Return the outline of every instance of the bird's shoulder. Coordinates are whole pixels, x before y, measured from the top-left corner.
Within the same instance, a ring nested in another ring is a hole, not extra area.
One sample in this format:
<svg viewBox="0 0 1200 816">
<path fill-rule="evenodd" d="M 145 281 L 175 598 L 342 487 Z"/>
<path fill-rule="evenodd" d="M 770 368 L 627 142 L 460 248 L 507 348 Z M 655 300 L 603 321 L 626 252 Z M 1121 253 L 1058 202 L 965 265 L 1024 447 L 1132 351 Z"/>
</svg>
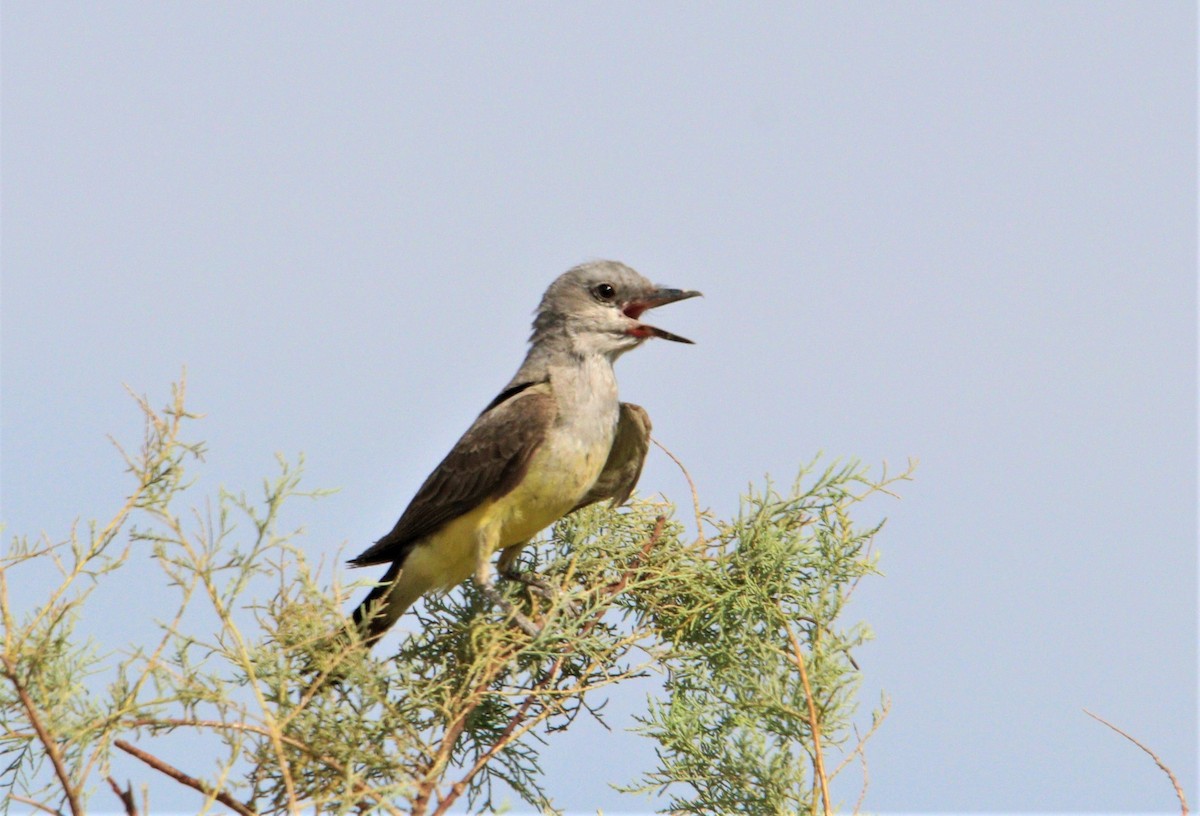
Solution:
<svg viewBox="0 0 1200 816">
<path fill-rule="evenodd" d="M 524 443 L 531 437 L 543 436 L 547 427 L 554 421 L 557 409 L 549 378 L 510 385 L 488 404 L 448 455 L 447 461 L 462 449 L 484 449 L 502 451 Z"/>
</svg>

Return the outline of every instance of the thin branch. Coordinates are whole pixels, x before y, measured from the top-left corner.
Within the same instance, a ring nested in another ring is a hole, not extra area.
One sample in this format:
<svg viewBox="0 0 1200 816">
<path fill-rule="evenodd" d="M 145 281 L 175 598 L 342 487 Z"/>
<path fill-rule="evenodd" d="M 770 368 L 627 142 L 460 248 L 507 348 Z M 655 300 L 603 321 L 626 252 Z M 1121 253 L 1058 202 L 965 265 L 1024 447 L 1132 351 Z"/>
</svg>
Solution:
<svg viewBox="0 0 1200 816">
<path fill-rule="evenodd" d="M 267 738 L 271 738 L 271 730 L 266 728 L 247 723 L 183 718 L 148 718 L 131 721 L 125 724 L 131 727 L 151 727 L 161 725 L 210 729 L 218 731 L 237 731 L 256 734 Z M 351 778 L 351 772 L 347 767 L 331 757 L 317 751 L 310 745 L 286 735 L 280 735 L 283 742 L 321 763 L 347 778 Z M 384 797 L 372 792 L 371 788 L 359 780 L 352 780 L 354 793 L 370 798 L 381 808 L 394 816 L 403 816 L 402 812 Z"/>
<path fill-rule="evenodd" d="M 115 537 L 156 479 L 152 478 L 161 466 L 169 460 L 178 443 L 181 419 L 187 415 L 183 410 L 183 401 L 186 390 L 186 370 L 175 392 L 174 412 L 166 411 L 174 417 L 170 426 L 162 420 L 144 397 L 138 395 L 127 386 L 127 390 L 141 408 L 145 420 L 142 459 L 140 463 L 121 452 L 133 474 L 138 477 L 138 485 L 98 535 L 92 532 L 89 547 L 82 554 L 75 552 L 75 563 L 69 572 L 60 566 L 64 573 L 64 579 L 38 611 L 31 622 L 24 629 L 32 633 L 49 610 L 55 608 L 59 601 L 83 571 L 86 564 L 98 557 Z M 161 439 L 155 440 L 150 431 L 152 427 L 161 434 Z M 51 547 L 50 555 L 57 561 L 57 555 Z M 75 542 L 75 532 L 73 527 L 71 541 Z"/>
<path fill-rule="evenodd" d="M 61 811 L 52 808 L 35 800 L 18 795 L 9 793 L 9 798 L 11 801 L 23 803 L 31 806 L 41 811 L 58 816 L 64 816 Z"/>
<path fill-rule="evenodd" d="M 703 515 L 696 486 L 689 472 L 680 459 L 675 456 L 672 452 L 656 439 L 651 436 L 651 441 L 658 447 L 679 467 L 689 486 L 692 498 L 699 542 L 703 548 L 707 543 L 703 530 Z"/>
<path fill-rule="evenodd" d="M 281 736 L 282 732 L 263 693 L 257 674 L 242 632 L 233 622 L 227 602 L 223 597 L 212 574 L 204 570 L 201 574 L 201 582 L 212 606 L 223 627 L 223 633 L 229 636 L 233 644 L 231 659 L 246 673 L 250 690 L 257 702 L 263 717 L 270 729 L 269 739 L 279 766 L 279 771 L 290 803 L 296 803 L 295 786 Z M 160 520 L 167 525 L 190 558 L 197 564 L 203 563 L 203 559 L 189 541 L 177 517 L 160 515 Z M 258 525 L 258 541 L 255 545 L 256 549 L 267 534 L 267 520 Z M 178 422 L 181 414 L 176 412 L 174 422 Z"/>
<path fill-rule="evenodd" d="M 857 752 L 861 760 L 862 772 L 862 782 L 859 795 L 857 799 L 853 810 L 853 814 L 860 814 L 862 806 L 866 796 L 869 785 L 869 772 L 867 756 L 865 752 L 861 750 L 861 741 L 860 746 Z"/>
<path fill-rule="evenodd" d="M 825 771 L 820 738 L 820 727 L 802 650 L 798 639 L 790 624 L 785 618 L 785 624 L 793 650 L 792 659 L 799 670 L 805 693 L 809 716 L 809 723 L 813 738 L 815 774 L 819 783 L 824 812 L 825 816 L 833 816 L 827 778 Z"/>
<path fill-rule="evenodd" d="M 890 699 L 885 696 L 879 715 L 874 720 L 871 727 L 865 736 L 860 735 L 856 727 L 855 734 L 858 740 L 851 757 L 856 754 L 860 757 L 862 768 L 862 783 L 859 795 L 852 813 L 859 814 L 869 786 L 869 773 L 867 757 L 864 749 L 866 744 L 876 732 L 890 712 Z M 835 769 L 834 777 L 838 773 Z"/>
<path fill-rule="evenodd" d="M 854 755 L 863 753 L 867 742 L 873 737 L 890 713 L 891 705 L 891 699 L 884 694 L 881 707 L 870 728 L 865 735 L 860 735 L 855 727 L 855 733 L 858 740 L 850 755 L 846 756 L 830 775 L 831 780 L 836 778 L 839 774 L 852 760 Z M 863 758 L 865 763 L 865 754 Z"/>
<path fill-rule="evenodd" d="M 1084 713 L 1121 735 L 1148 754 L 1162 771 L 1167 775 L 1173 786 L 1181 807 L 1181 816 L 1187 816 L 1190 812 L 1184 792 L 1177 778 L 1169 767 L 1149 748 L 1141 742 L 1112 723 L 1088 710 L 1083 708 Z"/>
<path fill-rule="evenodd" d="M 432 794 L 437 790 L 438 782 L 447 766 L 454 747 L 465 728 L 471 715 L 479 706 L 487 689 L 500 670 L 506 665 L 518 649 L 513 646 L 502 654 L 493 658 L 482 670 L 479 678 L 463 699 L 464 708 L 455 717 L 442 736 L 437 752 L 430 759 L 413 801 L 412 813 L 416 816 L 427 811 Z M 435 813 L 440 815 L 460 794 L 452 792 L 448 802 L 439 796 L 439 803 Z M 472 770 L 467 779 L 475 774 Z"/>
<path fill-rule="evenodd" d="M 225 792 L 214 788 L 203 781 L 190 776 L 171 765 L 123 740 L 113 740 L 115 746 L 182 784 L 191 788 L 229 807 L 242 816 L 256 816 L 255 812 Z"/>
<path fill-rule="evenodd" d="M 160 662 L 161 656 L 173 637 L 177 637 L 184 613 L 187 611 L 189 601 L 198 579 L 194 574 L 186 587 L 182 581 L 177 583 L 183 595 L 180 605 L 172 621 L 164 626 L 164 632 L 158 644 L 152 653 L 144 659 L 145 666 L 140 675 L 127 692 L 130 708 L 135 707 L 142 688 L 149 679 L 154 669 Z M 107 752 L 101 740 L 93 750 L 92 755 L 84 767 L 82 778 L 88 778 L 93 768 Z"/>
<path fill-rule="evenodd" d="M 666 518 L 663 514 L 655 518 L 655 525 L 649 537 L 638 554 L 634 558 L 630 564 L 623 572 L 621 578 L 605 587 L 606 601 L 611 602 L 617 594 L 621 593 L 628 584 L 629 579 L 640 569 L 643 561 L 649 557 L 650 552 L 660 539 L 664 529 Z M 604 613 L 605 609 L 584 627 L 582 631 L 585 635 L 590 633 Z"/>
<path fill-rule="evenodd" d="M 78 793 L 72 783 L 57 743 L 41 721 L 36 706 L 18 677 L 15 666 L 6 653 L 0 656 L 3 662 L 5 675 L 11 682 L 29 718 L 31 724 L 51 761 L 52 765 L 66 796 L 70 812 L 75 816 L 83 816 L 84 812 L 81 806 Z"/>
<path fill-rule="evenodd" d="M 438 776 L 447 763 L 454 746 L 465 727 L 468 717 L 480 705 L 477 697 L 459 715 L 443 735 L 437 752 L 428 765 L 426 776 L 422 781 L 413 802 L 413 815 L 423 814 L 427 811 L 430 798 L 438 786 Z M 436 813 L 443 812 L 440 805 Z"/>
</svg>

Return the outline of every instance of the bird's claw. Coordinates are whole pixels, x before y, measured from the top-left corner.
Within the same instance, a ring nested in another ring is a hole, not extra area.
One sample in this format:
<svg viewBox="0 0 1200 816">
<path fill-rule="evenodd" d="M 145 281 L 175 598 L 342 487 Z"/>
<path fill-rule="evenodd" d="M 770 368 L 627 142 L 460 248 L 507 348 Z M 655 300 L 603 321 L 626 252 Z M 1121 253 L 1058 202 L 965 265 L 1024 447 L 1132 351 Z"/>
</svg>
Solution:
<svg viewBox="0 0 1200 816">
<path fill-rule="evenodd" d="M 558 594 L 550 585 L 543 581 L 534 577 L 527 573 L 514 570 L 500 572 L 501 576 L 505 579 L 521 583 L 528 587 L 541 597 L 547 600 L 554 601 Z"/>
<path fill-rule="evenodd" d="M 504 579 L 519 582 L 530 588 L 530 590 L 539 596 L 553 603 L 558 601 L 562 593 L 555 587 L 527 573 L 514 570 L 503 570 L 499 573 Z M 582 609 L 575 601 L 568 601 L 565 605 L 570 612 L 577 617 L 582 613 Z"/>
<path fill-rule="evenodd" d="M 531 638 L 536 638 L 541 634 L 542 628 L 535 624 L 525 615 L 518 610 L 490 584 L 482 585 L 483 594 L 494 604 L 499 607 L 512 618 L 513 622 Z"/>
</svg>

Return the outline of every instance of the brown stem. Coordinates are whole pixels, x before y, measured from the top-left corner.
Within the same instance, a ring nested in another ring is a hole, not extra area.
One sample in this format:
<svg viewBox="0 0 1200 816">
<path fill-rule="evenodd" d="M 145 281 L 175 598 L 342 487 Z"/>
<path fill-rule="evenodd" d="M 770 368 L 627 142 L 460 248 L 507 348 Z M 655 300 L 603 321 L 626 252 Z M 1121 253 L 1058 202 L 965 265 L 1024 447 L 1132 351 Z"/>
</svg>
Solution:
<svg viewBox="0 0 1200 816">
<path fill-rule="evenodd" d="M 182 784 L 192 788 L 205 795 L 229 807 L 242 816 L 256 816 L 255 812 L 239 802 L 226 792 L 217 789 L 200 780 L 190 776 L 160 759 L 142 750 L 123 740 L 114 740 L 115 746 Z"/>
<path fill-rule="evenodd" d="M 853 814 L 859 814 L 866 796 L 869 783 L 869 773 L 867 757 L 865 751 L 865 745 L 871 739 L 890 712 L 890 700 L 884 696 L 879 714 L 875 717 L 871 727 L 865 736 L 860 736 L 856 727 L 855 733 L 858 739 L 853 751 L 834 772 L 831 778 L 835 778 L 842 768 L 856 753 L 860 757 L 862 768 L 862 783 L 859 795 L 853 810 Z"/>
<path fill-rule="evenodd" d="M 660 539 L 665 525 L 666 517 L 660 514 L 655 520 L 655 525 L 649 537 L 638 554 L 622 574 L 621 578 L 616 582 L 609 585 L 607 594 L 609 601 L 624 589 L 633 575 L 640 568 L 644 560 L 649 557 L 650 552 Z M 595 618 L 588 631 L 592 628 L 602 615 Z"/>
<path fill-rule="evenodd" d="M 50 759 L 56 775 L 62 785 L 72 816 L 83 816 L 84 812 L 80 803 L 78 793 L 72 784 L 57 743 L 41 721 L 35 704 L 17 675 L 15 666 L 7 655 L 0 655 L 4 668 L 4 674 L 12 684 L 30 720 L 32 726 Z"/>
<path fill-rule="evenodd" d="M 57 816 L 64 816 L 61 812 L 35 800 L 14 794 L 8 794 L 11 801 L 23 803 L 31 806 L 38 810 Z"/>
<path fill-rule="evenodd" d="M 869 785 L 869 772 L 868 761 L 865 753 L 861 749 L 861 738 L 858 753 L 861 761 L 862 771 L 862 782 L 858 798 L 854 807 L 853 814 L 860 814 L 867 792 Z"/>
<path fill-rule="evenodd" d="M 245 723 L 183 718 L 149 718 L 129 721 L 125 724 L 134 727 L 165 725 L 210 729 L 218 731 L 232 730 L 257 734 L 268 738 L 272 735 L 269 729 Z M 338 761 L 313 749 L 311 745 L 282 734 L 280 737 L 284 743 L 332 769 L 348 779 L 352 776 L 350 771 Z M 356 794 L 372 799 L 379 807 L 395 816 L 402 816 L 402 812 L 397 809 L 383 796 L 373 793 L 369 787 L 360 781 L 353 781 L 353 789 Z"/>
<path fill-rule="evenodd" d="M 433 792 L 436 787 L 437 771 L 443 766 L 458 738 L 464 729 L 467 718 L 479 704 L 475 702 L 468 705 L 453 722 L 444 734 L 437 752 L 430 762 L 425 777 L 418 787 L 418 792 L 413 801 L 413 816 L 420 816 L 426 812 Z"/>
<path fill-rule="evenodd" d="M 1173 786 L 1181 807 L 1181 816 L 1187 816 L 1190 812 L 1186 798 L 1181 785 L 1171 769 L 1148 747 L 1127 733 L 1108 721 L 1084 708 L 1084 713 L 1106 726 L 1127 739 L 1150 756 L 1159 768 L 1167 775 Z"/>
<path fill-rule="evenodd" d="M 125 790 L 122 790 L 117 782 L 112 776 L 108 776 L 107 780 L 114 793 L 121 800 L 127 816 L 138 816 L 138 812 L 131 783 L 128 784 Z"/>
<path fill-rule="evenodd" d="M 802 650 L 799 641 L 790 625 L 785 622 L 793 651 L 793 661 L 799 670 L 805 693 L 809 716 L 809 722 L 814 744 L 814 769 L 820 789 L 824 816 L 832 816 L 831 802 L 828 787 L 828 778 L 825 772 L 822 751 L 820 741 L 820 727 Z"/>
<path fill-rule="evenodd" d="M 680 470 L 688 483 L 692 498 L 699 544 L 704 547 L 707 543 L 703 530 L 703 511 L 701 510 L 698 492 L 695 484 L 689 472 L 680 459 L 675 456 L 672 452 L 656 439 L 651 436 L 651 442 L 662 450 L 676 465 Z"/>
</svg>

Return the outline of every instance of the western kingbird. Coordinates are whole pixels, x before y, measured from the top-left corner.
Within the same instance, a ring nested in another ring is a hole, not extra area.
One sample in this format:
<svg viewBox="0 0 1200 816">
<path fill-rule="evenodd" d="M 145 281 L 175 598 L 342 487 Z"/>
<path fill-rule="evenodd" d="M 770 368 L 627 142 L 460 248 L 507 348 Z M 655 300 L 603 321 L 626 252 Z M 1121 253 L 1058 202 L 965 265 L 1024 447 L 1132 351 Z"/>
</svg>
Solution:
<svg viewBox="0 0 1200 816">
<path fill-rule="evenodd" d="M 522 545 L 547 526 L 574 510 L 607 499 L 616 506 L 628 499 L 640 475 L 649 444 L 650 420 L 642 407 L 619 402 L 613 362 L 652 336 L 688 344 L 692 341 L 639 321 L 646 310 L 701 294 L 657 286 L 627 266 L 610 260 L 579 265 L 558 277 L 546 291 L 535 314 L 528 353 L 514 377 L 480 415 L 417 492 L 391 531 L 349 563 L 356 567 L 391 563 L 381 581 L 354 611 L 352 620 L 366 643 L 373 646 L 416 599 L 431 591 L 445 591 L 471 576 L 491 601 L 508 608 L 491 583 L 490 558 L 499 549 L 501 570 L 506 572 Z M 513 618 L 533 635 L 538 629 L 517 612 Z"/>
</svg>

